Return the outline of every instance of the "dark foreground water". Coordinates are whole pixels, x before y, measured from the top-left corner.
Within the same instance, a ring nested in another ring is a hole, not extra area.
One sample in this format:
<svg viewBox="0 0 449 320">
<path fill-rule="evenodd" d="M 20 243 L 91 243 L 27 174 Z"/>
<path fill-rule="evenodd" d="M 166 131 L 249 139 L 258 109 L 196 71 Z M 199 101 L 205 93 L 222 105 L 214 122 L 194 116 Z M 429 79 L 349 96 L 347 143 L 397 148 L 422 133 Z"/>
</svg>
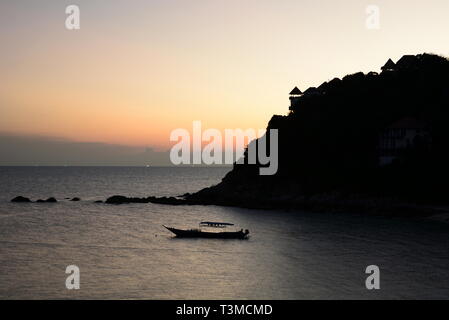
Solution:
<svg viewBox="0 0 449 320">
<path fill-rule="evenodd" d="M 449 228 L 447 224 L 426 219 L 403 219 L 344 214 L 317 214 L 301 212 L 265 211 L 209 206 L 165 206 L 152 204 L 108 205 L 92 203 L 115 194 L 135 196 L 160 195 L 178 195 L 218 183 L 229 169 L 223 168 L 111 168 L 36 167 L 32 168 L 0 168 L 0 298 L 21 298 L 44 299 L 52 298 L 151 299 L 246 299 L 429 298 L 449 298 Z M 176 239 L 161 225 L 194 226 L 201 220 L 214 220 L 232 222 L 251 231 L 251 238 L 247 241 L 236 240 Z M 365 286 L 365 267 L 373 264 L 379 266 L 381 271 L 381 290 L 368 291 Z M 81 290 L 66 290 L 66 266 L 75 264 L 81 271 Z M 15 204 L 7 202 L 16 195 L 23 195 L 34 199 L 54 196 L 62 201 L 55 204 Z M 82 198 L 82 202 L 71 202 L 63 198 L 76 196 Z"/>
</svg>

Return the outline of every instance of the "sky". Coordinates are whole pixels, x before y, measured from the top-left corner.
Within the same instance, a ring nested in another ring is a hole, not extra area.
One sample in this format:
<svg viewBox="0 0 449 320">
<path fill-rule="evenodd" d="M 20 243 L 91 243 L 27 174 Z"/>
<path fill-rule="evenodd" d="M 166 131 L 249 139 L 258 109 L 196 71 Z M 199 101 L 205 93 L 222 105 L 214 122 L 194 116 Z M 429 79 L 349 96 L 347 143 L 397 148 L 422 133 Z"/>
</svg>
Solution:
<svg viewBox="0 0 449 320">
<path fill-rule="evenodd" d="M 273 114 L 288 114 L 288 94 L 295 85 L 304 90 L 333 78 L 360 71 L 377 71 L 390 57 L 395 61 L 405 54 L 434 53 L 449 56 L 449 0 L 414 1 L 410 0 L 320 0 L 92 0 L 54 1 L 0 0 L 0 134 L 7 136 L 47 137 L 82 143 L 98 143 L 165 150 L 171 146 L 170 132 L 178 127 L 191 130 L 194 119 L 202 121 L 203 128 L 231 129 L 264 128 Z M 80 7 L 80 30 L 67 30 L 65 7 L 74 3 Z M 366 24 L 368 4 L 379 7 L 379 29 L 369 29 Z"/>
</svg>

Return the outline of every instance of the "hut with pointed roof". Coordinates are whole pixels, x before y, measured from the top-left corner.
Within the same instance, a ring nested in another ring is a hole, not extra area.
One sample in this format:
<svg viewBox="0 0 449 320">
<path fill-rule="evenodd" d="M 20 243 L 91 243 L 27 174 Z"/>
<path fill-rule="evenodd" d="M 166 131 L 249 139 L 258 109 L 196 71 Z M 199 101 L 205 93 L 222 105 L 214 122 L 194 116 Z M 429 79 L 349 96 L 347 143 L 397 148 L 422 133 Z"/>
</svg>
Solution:
<svg viewBox="0 0 449 320">
<path fill-rule="evenodd" d="M 381 66 L 381 69 L 383 72 L 388 71 L 394 71 L 396 66 L 396 65 L 390 58 L 382 68 Z"/>
<path fill-rule="evenodd" d="M 300 95 L 302 95 L 302 91 L 297 87 L 295 87 L 290 93 L 291 96 Z"/>
<path fill-rule="evenodd" d="M 290 105 L 289 110 L 293 110 L 297 105 L 299 101 L 300 98 L 302 97 L 303 93 L 298 87 L 295 87 L 290 93 L 290 98 L 289 96 L 290 101 Z"/>
</svg>

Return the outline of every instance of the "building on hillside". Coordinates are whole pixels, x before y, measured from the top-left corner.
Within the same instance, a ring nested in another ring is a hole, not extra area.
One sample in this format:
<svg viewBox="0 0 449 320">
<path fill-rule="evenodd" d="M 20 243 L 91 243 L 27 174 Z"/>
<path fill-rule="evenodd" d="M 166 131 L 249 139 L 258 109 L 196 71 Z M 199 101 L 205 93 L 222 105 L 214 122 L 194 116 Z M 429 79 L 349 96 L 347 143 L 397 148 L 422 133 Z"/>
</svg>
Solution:
<svg viewBox="0 0 449 320">
<path fill-rule="evenodd" d="M 431 144 L 431 137 L 428 125 L 424 122 L 413 118 L 407 117 L 399 120 L 386 127 L 379 135 L 378 149 L 379 153 L 379 165 L 382 166 L 390 164 L 399 159 L 407 154 L 407 152 L 414 151 L 422 152 L 429 149 Z"/>
<path fill-rule="evenodd" d="M 419 60 L 417 56 L 411 55 L 405 55 L 399 59 L 396 63 L 396 68 L 397 70 L 406 69 L 410 69 L 415 66 L 418 60 Z"/>
<path fill-rule="evenodd" d="M 315 87 L 310 87 L 303 93 L 305 96 L 309 96 L 316 95 L 320 94 L 320 91 Z"/>
</svg>

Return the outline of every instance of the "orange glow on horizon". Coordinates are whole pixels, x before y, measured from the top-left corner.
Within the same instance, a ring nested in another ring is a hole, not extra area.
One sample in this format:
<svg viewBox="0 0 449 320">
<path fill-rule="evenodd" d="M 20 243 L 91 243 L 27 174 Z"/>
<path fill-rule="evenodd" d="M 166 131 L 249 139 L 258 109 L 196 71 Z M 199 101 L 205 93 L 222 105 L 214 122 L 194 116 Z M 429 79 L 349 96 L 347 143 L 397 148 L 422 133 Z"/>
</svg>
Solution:
<svg viewBox="0 0 449 320">
<path fill-rule="evenodd" d="M 380 31 L 370 31 L 365 28 L 365 10 L 367 3 L 351 0 L 342 4 L 328 0 L 318 5 L 313 1 L 231 1 L 166 2 L 160 1 L 111 2 L 101 4 L 80 0 L 82 22 L 80 31 L 69 31 L 64 28 L 64 4 L 46 5 L 30 4 L 31 8 L 12 3 L 0 5 L 6 27 L 0 31 L 2 50 L 0 81 L 0 131 L 22 134 L 35 134 L 65 138 L 76 141 L 101 142 L 168 149 L 172 144 L 169 140 L 170 132 L 177 128 L 191 129 L 193 120 L 201 120 L 204 128 L 229 129 L 264 129 L 273 114 L 288 114 L 288 94 L 295 85 L 304 90 L 336 77 L 359 71 L 378 71 L 389 57 L 396 61 L 401 55 L 428 52 L 449 55 L 449 46 L 442 31 L 449 29 L 449 21 L 445 14 L 449 9 L 447 0 L 433 0 L 434 4 L 411 4 L 405 0 L 392 1 L 378 0 L 382 15 Z"/>
</svg>

